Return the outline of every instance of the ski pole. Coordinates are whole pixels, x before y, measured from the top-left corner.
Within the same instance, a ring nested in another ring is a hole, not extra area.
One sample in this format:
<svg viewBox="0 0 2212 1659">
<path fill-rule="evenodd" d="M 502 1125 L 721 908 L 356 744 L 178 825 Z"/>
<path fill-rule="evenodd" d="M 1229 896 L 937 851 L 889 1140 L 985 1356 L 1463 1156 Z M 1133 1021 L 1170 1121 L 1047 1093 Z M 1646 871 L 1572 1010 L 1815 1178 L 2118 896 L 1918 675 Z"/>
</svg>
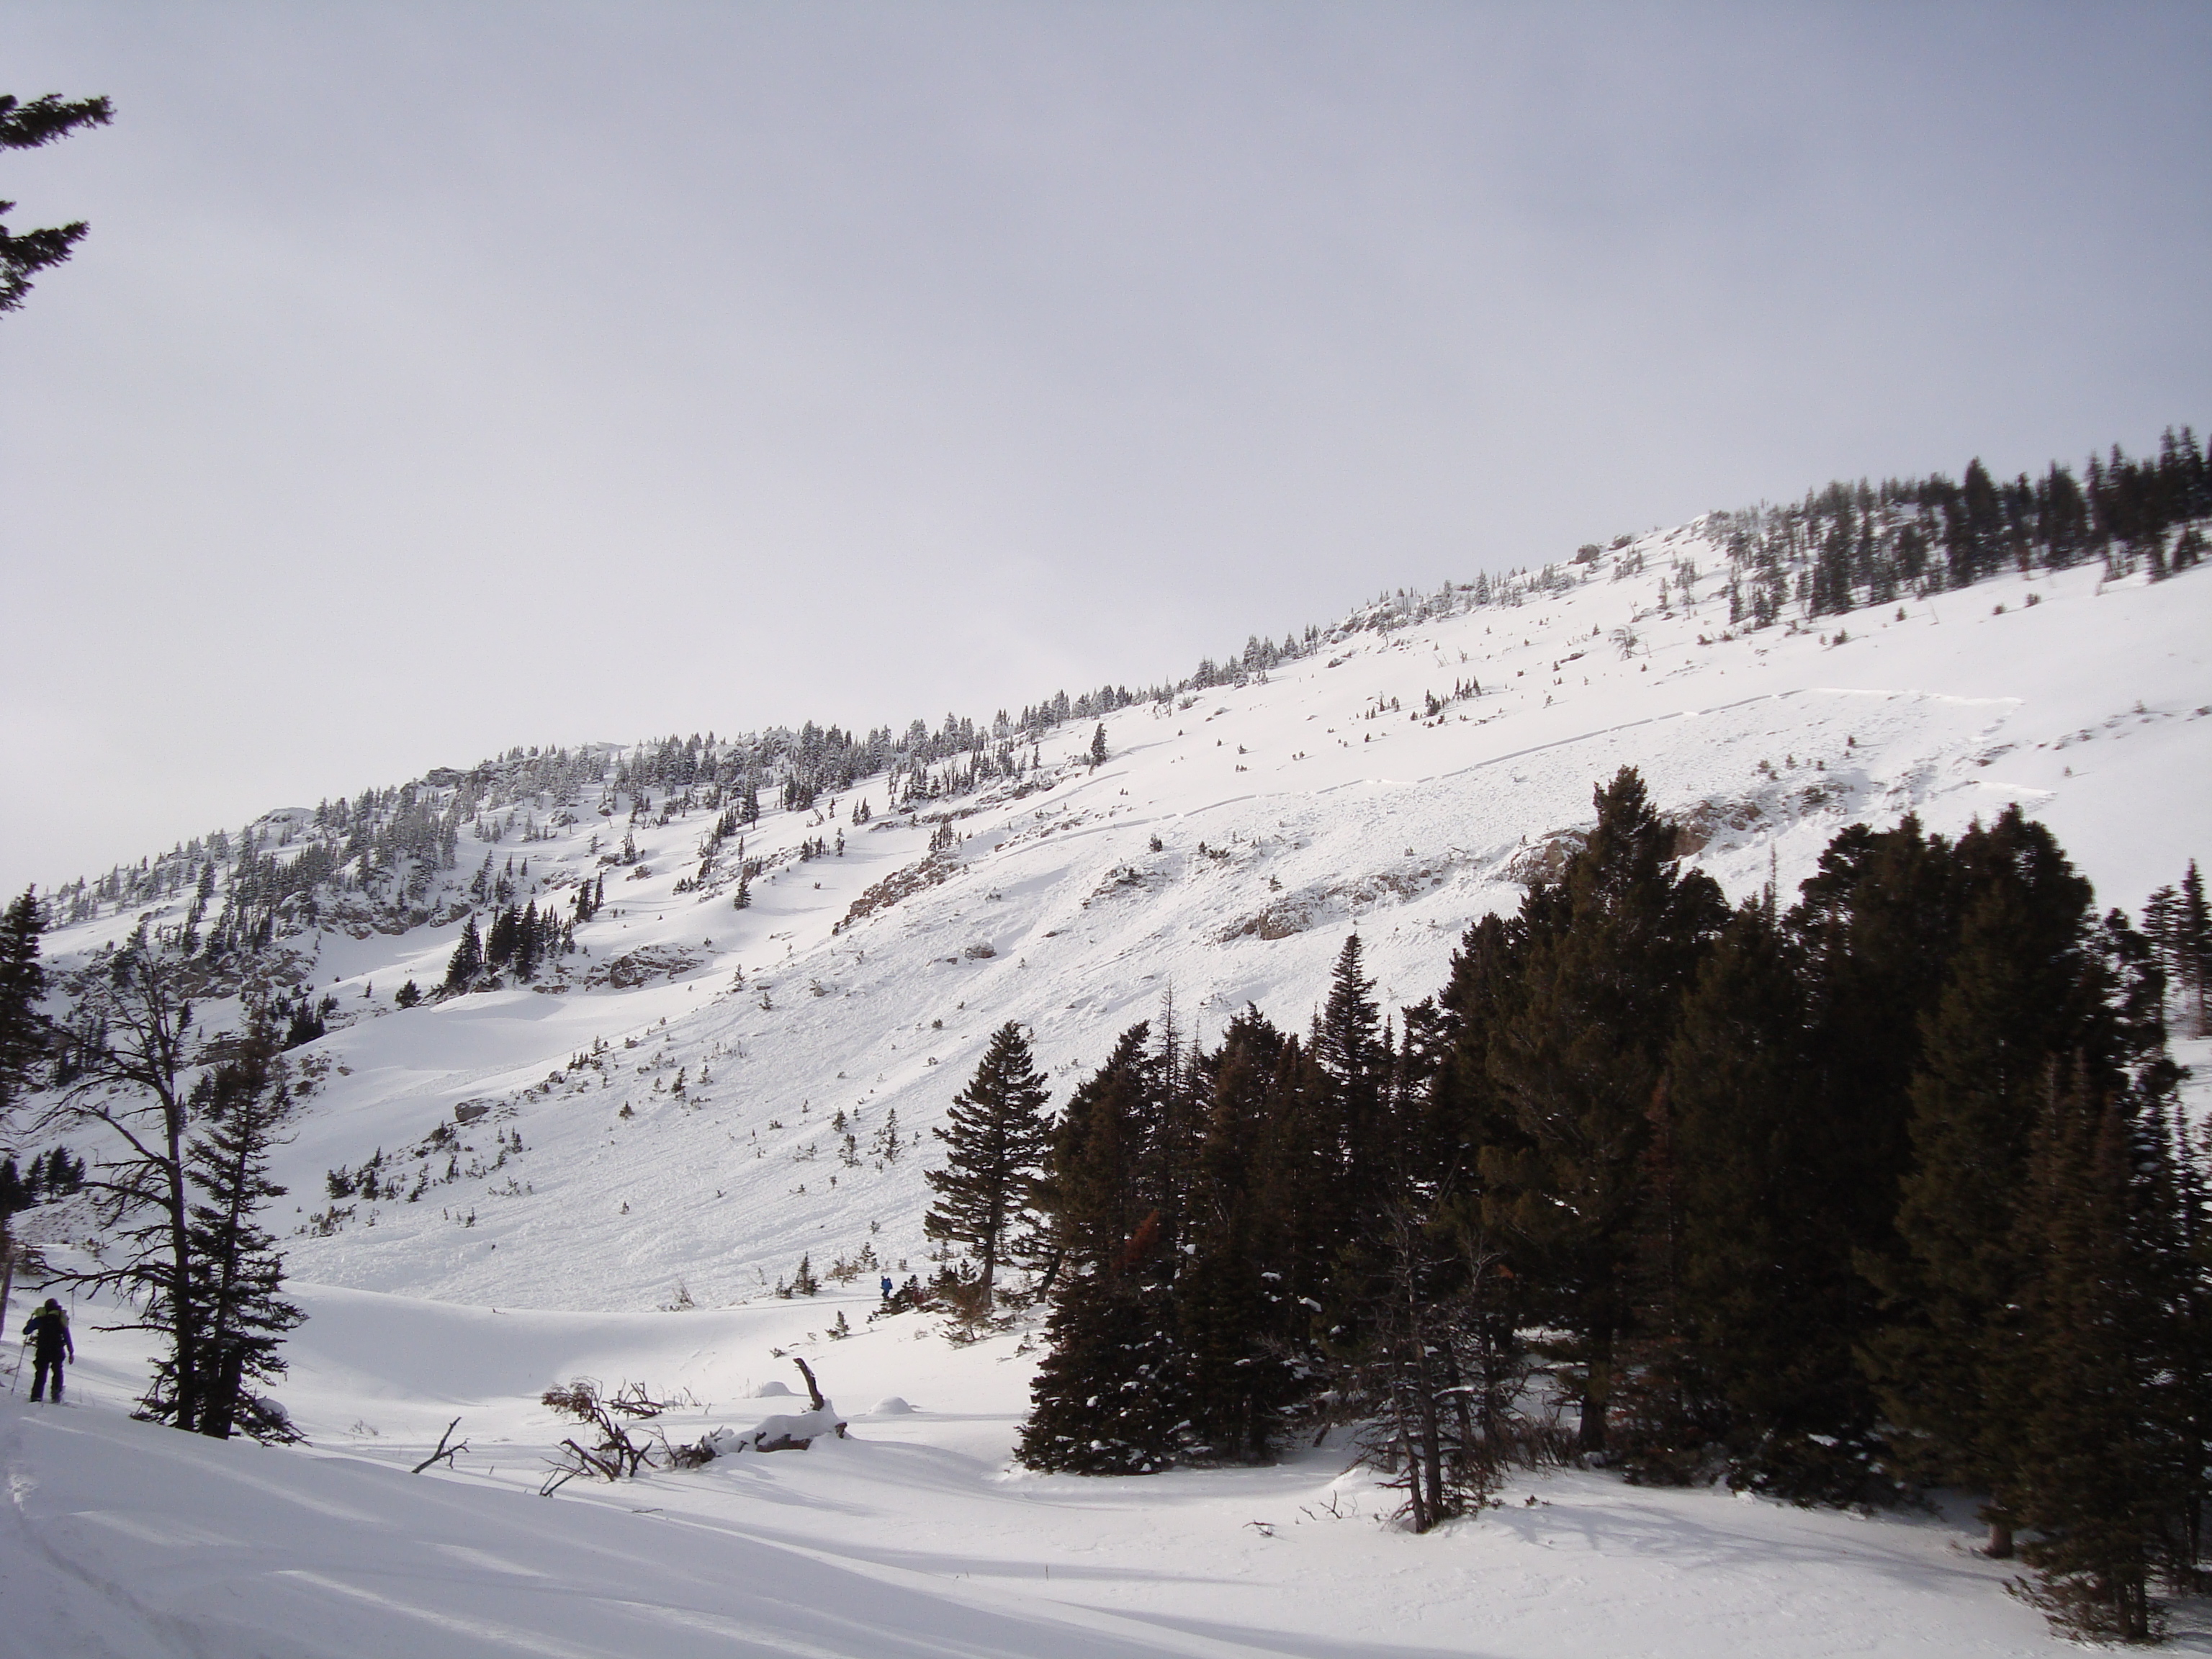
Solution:
<svg viewBox="0 0 2212 1659">
<path fill-rule="evenodd" d="M 16 1394 L 20 1382 L 20 1374 L 24 1359 L 27 1355 L 30 1339 L 26 1336 L 19 1348 L 19 1355 L 10 1376 L 9 1392 L 11 1396 Z"/>
</svg>

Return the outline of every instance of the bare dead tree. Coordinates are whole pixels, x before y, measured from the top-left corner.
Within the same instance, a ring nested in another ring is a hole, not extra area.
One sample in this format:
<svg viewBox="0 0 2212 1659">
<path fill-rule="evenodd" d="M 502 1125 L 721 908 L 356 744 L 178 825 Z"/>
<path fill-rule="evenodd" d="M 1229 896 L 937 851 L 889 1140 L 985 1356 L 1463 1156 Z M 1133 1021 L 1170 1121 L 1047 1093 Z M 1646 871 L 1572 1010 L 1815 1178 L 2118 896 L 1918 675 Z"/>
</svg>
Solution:
<svg viewBox="0 0 2212 1659">
<path fill-rule="evenodd" d="M 194 1066 L 186 1051 L 194 1021 L 182 959 L 150 942 L 143 921 L 128 942 L 83 981 L 73 1019 L 62 1037 L 76 1079 L 46 1121 L 104 1128 L 112 1138 L 110 1156 L 96 1163 L 83 1182 L 103 1227 L 123 1249 L 119 1258 L 59 1274 L 52 1280 L 89 1291 L 112 1293 L 139 1315 L 104 1329 L 155 1329 L 167 1339 L 167 1397 L 159 1413 L 185 1430 L 196 1429 L 204 1392 L 202 1342 L 194 1295 L 187 1149 L 190 1107 L 185 1079 Z"/>
<path fill-rule="evenodd" d="M 1425 1201 L 1405 1200 L 1391 1205 L 1385 1214 L 1386 1262 L 1371 1342 L 1346 1370 L 1346 1404 L 1365 1417 L 1362 1455 L 1389 1475 L 1383 1484 L 1407 1494 L 1402 1514 L 1416 1533 L 1486 1504 L 1518 1443 L 1514 1414 L 1527 1377 L 1509 1310 L 1501 1305 L 1498 1255 L 1466 1212 L 1439 1192 Z"/>
<path fill-rule="evenodd" d="M 567 1458 L 556 1463 L 540 1491 L 548 1496 L 576 1475 L 587 1474 L 609 1481 L 635 1477 L 642 1468 L 651 1467 L 656 1442 L 635 1437 L 631 1425 L 661 1415 L 672 1403 L 653 1399 L 641 1384 L 625 1384 L 610 1395 L 592 1379 L 581 1378 L 545 1390 L 540 1400 L 549 1408 L 598 1431 L 598 1443 L 587 1449 L 572 1436 L 560 1443 Z"/>
</svg>

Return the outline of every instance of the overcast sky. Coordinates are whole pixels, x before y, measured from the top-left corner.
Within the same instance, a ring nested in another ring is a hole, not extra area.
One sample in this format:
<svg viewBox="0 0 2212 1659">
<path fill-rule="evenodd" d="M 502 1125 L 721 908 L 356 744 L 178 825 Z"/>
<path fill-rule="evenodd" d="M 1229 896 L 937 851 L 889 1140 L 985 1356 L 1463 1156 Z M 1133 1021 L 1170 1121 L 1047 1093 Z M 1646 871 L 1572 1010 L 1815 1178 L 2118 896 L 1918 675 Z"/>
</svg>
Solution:
<svg viewBox="0 0 2212 1659">
<path fill-rule="evenodd" d="M 0 160 L 11 229 L 89 218 L 89 239 L 0 325 L 0 541 L 8 613 L 0 664 L 0 885 L 58 882 L 256 814 L 525 744 L 1015 709 L 1057 689 L 1175 677 L 1262 632 L 1329 621 L 1371 592 L 1561 557 L 1580 543 L 1855 476 L 2024 468 L 2212 419 L 2212 6 L 1195 4 L 0 3 L 0 92 L 112 96 L 114 125 Z"/>
</svg>

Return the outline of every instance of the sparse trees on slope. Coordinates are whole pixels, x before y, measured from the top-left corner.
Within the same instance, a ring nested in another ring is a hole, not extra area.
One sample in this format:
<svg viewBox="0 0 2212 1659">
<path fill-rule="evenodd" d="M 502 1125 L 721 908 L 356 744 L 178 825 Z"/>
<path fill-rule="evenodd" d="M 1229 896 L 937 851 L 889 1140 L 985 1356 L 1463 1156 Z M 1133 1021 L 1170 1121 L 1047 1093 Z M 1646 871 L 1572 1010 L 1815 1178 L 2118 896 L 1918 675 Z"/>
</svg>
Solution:
<svg viewBox="0 0 2212 1659">
<path fill-rule="evenodd" d="M 959 1244 L 980 1261 L 979 1302 L 985 1310 L 992 1306 L 996 1275 L 1012 1234 L 1034 1224 L 1033 1187 L 1043 1167 L 1051 1133 L 1043 1110 L 1049 1096 L 1018 1023 L 1009 1021 L 995 1031 L 971 1081 L 954 1100 L 945 1124 L 933 1133 L 948 1146 L 948 1166 L 927 1172 L 926 1178 L 937 1196 L 923 1221 L 927 1237 Z"/>
</svg>

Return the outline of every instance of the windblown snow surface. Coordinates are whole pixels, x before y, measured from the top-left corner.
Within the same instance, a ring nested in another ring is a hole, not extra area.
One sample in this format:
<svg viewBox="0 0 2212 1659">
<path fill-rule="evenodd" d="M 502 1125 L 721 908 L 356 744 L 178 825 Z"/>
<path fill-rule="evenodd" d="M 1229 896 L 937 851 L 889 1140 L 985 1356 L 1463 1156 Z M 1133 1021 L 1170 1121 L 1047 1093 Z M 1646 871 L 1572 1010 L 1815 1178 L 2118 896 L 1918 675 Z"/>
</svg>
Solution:
<svg viewBox="0 0 2212 1659">
<path fill-rule="evenodd" d="M 769 814 L 747 836 L 753 857 L 844 831 L 844 855 L 776 863 L 746 910 L 673 887 L 696 864 L 702 817 L 635 826 L 645 878 L 614 868 L 565 992 L 519 987 L 399 1012 L 398 983 L 438 981 L 459 927 L 295 939 L 348 1022 L 291 1056 L 307 1090 L 282 1168 L 290 1273 L 312 1318 L 292 1339 L 286 1399 L 312 1447 L 216 1443 L 128 1421 L 145 1352 L 79 1309 L 84 1363 L 64 1407 L 0 1405 L 10 1507 L 0 1523 L 0 1651 L 47 1655 L 1602 1655 L 2030 1654 L 2063 1647 L 1972 1547 L 1971 1506 L 1861 1517 L 1563 1471 L 1520 1478 L 1498 1509 L 1417 1538 L 1387 1522 L 1390 1500 L 1337 1444 L 1293 1450 L 1274 1467 L 1107 1480 L 1034 1476 L 1010 1462 L 1036 1351 L 1020 1330 L 960 1346 L 933 1316 L 871 1318 L 875 1269 L 809 1300 L 773 1295 L 805 1254 L 817 1273 L 868 1249 L 887 1273 L 922 1272 L 928 1136 L 999 1024 L 1024 1020 L 1060 1096 L 1129 1024 L 1163 1013 L 1211 1039 L 1246 1002 L 1302 1027 L 1346 933 L 1358 929 L 1387 1006 L 1433 992 L 1468 921 L 1518 903 L 1522 882 L 1591 820 L 1591 788 L 1627 763 L 1705 840 L 1696 859 L 1737 896 L 1775 877 L 1789 894 L 1838 828 L 1913 814 L 1946 832 L 2017 802 L 2049 824 L 2109 904 L 2133 908 L 2199 855 L 2212 798 L 2212 575 L 2103 584 L 2092 568 L 1730 637 L 1714 580 L 1656 592 L 1670 556 L 1710 552 L 1692 526 L 1609 555 L 1542 600 L 1345 637 L 1259 681 L 1109 716 L 1105 763 L 1085 764 L 1091 727 L 1056 732 L 1028 789 L 955 800 L 957 845 L 932 856 L 929 823 L 892 815 Z M 790 1353 L 808 1357 L 852 1431 L 795 1451 L 537 1496 L 562 1426 L 537 1395 L 579 1375 L 688 1397 L 667 1431 L 678 1440 L 792 1409 Z M 379 1152 L 415 1199 L 328 1200 L 323 1172 Z M 590 815 L 525 851 L 538 879 L 589 866 Z M 49 936 L 58 964 L 129 931 L 125 915 Z M 449 1470 L 409 1475 L 454 1417 L 470 1445 Z M 480 1105 L 453 1147 L 416 1152 L 465 1103 Z M 72 1248 L 66 1206 L 33 1212 L 52 1253 Z M 2191 1608 L 2181 1645 L 2212 1651 Z"/>
</svg>

